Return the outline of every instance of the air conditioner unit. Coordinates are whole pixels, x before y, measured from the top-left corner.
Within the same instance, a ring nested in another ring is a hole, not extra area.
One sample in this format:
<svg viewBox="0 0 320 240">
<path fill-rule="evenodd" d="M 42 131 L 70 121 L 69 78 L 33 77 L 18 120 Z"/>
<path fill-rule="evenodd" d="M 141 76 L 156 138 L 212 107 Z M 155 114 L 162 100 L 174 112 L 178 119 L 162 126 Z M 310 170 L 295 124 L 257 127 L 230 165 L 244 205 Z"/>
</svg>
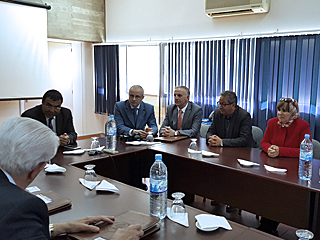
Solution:
<svg viewBox="0 0 320 240">
<path fill-rule="evenodd" d="M 208 17 L 214 18 L 217 17 L 221 17 L 238 15 L 247 14 L 261 13 L 265 13 L 269 11 L 270 1 L 271 0 L 205 0 L 205 11 Z"/>
</svg>

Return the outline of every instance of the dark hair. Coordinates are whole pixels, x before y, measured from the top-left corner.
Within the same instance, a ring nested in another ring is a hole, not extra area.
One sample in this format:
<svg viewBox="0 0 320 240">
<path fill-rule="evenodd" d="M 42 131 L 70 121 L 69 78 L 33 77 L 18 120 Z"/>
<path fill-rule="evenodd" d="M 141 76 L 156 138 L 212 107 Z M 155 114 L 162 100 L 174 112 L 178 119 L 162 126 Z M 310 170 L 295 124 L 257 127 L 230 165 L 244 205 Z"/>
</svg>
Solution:
<svg viewBox="0 0 320 240">
<path fill-rule="evenodd" d="M 231 103 L 229 104 L 236 103 L 237 106 L 237 97 L 235 93 L 236 92 L 230 91 L 224 91 L 222 92 L 221 92 L 220 96 L 222 97 L 226 97 L 228 98 L 228 102 Z"/>
<path fill-rule="evenodd" d="M 49 98 L 53 100 L 53 101 L 57 101 L 61 100 L 61 104 L 63 102 L 63 98 L 60 92 L 56 90 L 52 89 L 50 90 L 49 90 L 44 94 L 42 99 L 42 103 L 44 102 L 46 98 Z"/>
<path fill-rule="evenodd" d="M 175 89 L 176 89 L 180 88 L 185 89 L 185 90 L 188 97 L 190 95 L 190 91 L 188 87 L 184 86 L 176 86 Z"/>
</svg>

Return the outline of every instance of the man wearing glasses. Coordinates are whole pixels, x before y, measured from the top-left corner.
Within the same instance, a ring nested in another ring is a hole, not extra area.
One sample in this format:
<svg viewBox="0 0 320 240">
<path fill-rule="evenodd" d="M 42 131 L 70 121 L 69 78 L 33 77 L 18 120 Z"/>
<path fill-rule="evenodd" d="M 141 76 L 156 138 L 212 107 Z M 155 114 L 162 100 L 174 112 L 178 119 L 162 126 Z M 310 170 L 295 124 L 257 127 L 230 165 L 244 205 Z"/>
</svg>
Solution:
<svg viewBox="0 0 320 240">
<path fill-rule="evenodd" d="M 158 130 L 154 113 L 154 106 L 150 104 L 143 102 L 144 96 L 144 92 L 143 88 L 139 85 L 133 85 L 129 90 L 129 99 L 124 101 L 118 102 L 115 104 L 114 113 L 114 117 L 116 122 L 117 130 L 119 135 L 124 135 L 131 136 L 135 134 L 135 133 L 139 133 L 141 138 L 145 138 L 151 130 L 156 137 Z"/>
<path fill-rule="evenodd" d="M 42 104 L 34 107 L 22 113 L 21 117 L 28 117 L 36 120 L 41 122 L 47 126 L 59 136 L 60 146 L 64 146 L 68 144 L 72 144 L 76 142 L 77 137 L 77 133 L 76 133 L 74 128 L 72 115 L 70 110 L 61 106 L 63 101 L 63 98 L 60 92 L 56 90 L 48 90 L 43 96 L 42 100 Z"/>
<path fill-rule="evenodd" d="M 168 137 L 177 136 L 182 135 L 190 137 L 200 137 L 200 130 L 202 119 L 203 112 L 202 108 L 193 102 L 189 101 L 190 93 L 189 89 L 184 86 L 176 86 L 174 93 L 175 104 L 170 105 L 168 106 L 165 118 L 161 127 L 161 136 Z"/>
<path fill-rule="evenodd" d="M 249 147 L 253 147 L 254 141 L 252 135 L 252 128 L 251 117 L 248 112 L 237 105 L 237 97 L 235 93 L 231 91 L 224 91 L 220 94 L 220 98 L 218 102 L 219 108 L 214 111 L 213 116 L 212 124 L 208 130 L 206 138 L 209 146 Z"/>
</svg>

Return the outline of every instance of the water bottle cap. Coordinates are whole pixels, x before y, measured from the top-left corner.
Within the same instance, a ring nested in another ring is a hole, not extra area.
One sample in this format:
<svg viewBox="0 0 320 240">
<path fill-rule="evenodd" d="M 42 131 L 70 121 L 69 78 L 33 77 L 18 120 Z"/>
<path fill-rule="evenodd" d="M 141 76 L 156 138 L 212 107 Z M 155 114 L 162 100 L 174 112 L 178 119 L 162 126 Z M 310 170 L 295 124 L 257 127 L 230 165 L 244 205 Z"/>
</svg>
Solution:
<svg viewBox="0 0 320 240">
<path fill-rule="evenodd" d="M 309 140 L 310 136 L 309 134 L 305 134 L 305 138 L 308 138 Z"/>
<path fill-rule="evenodd" d="M 155 160 L 162 160 L 162 154 L 156 154 L 155 156 Z"/>
<path fill-rule="evenodd" d="M 110 119 L 113 119 L 114 117 L 114 115 L 110 115 Z"/>
</svg>

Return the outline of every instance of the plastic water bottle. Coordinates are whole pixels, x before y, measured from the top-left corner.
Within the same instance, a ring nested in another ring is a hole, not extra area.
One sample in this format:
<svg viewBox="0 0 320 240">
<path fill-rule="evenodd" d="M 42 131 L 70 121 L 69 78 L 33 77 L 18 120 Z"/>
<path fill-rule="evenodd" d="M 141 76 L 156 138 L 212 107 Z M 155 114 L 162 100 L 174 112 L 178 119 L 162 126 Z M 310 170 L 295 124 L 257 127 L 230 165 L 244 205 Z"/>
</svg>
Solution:
<svg viewBox="0 0 320 240">
<path fill-rule="evenodd" d="M 114 150 L 116 150 L 117 142 L 117 132 L 116 123 L 113 115 L 110 115 L 110 118 L 107 123 L 106 128 L 106 144 L 107 149 Z"/>
<path fill-rule="evenodd" d="M 165 218 L 167 214 L 167 168 L 163 162 L 162 161 L 162 155 L 160 154 L 156 154 L 155 157 L 155 161 L 151 167 L 150 172 L 150 214 L 158 217 L 161 219 Z"/>
<path fill-rule="evenodd" d="M 311 139 L 310 141 L 310 136 L 309 134 L 305 134 L 305 139 L 301 142 L 300 149 L 299 168 L 299 178 L 305 180 L 310 180 L 312 175 L 312 169 L 313 151 L 313 147 Z"/>
</svg>

